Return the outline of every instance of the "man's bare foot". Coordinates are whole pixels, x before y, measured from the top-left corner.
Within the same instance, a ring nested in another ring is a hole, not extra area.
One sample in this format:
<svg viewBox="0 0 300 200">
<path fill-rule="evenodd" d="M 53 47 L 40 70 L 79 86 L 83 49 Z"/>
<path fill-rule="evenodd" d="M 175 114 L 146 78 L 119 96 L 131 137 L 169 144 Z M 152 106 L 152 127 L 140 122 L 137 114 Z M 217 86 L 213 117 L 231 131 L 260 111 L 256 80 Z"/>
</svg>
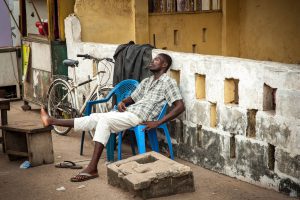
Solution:
<svg viewBox="0 0 300 200">
<path fill-rule="evenodd" d="M 50 124 L 51 126 L 51 119 L 47 112 L 45 111 L 44 107 L 41 107 L 41 109 L 40 113 L 42 122 L 45 127 L 49 126 Z"/>
</svg>

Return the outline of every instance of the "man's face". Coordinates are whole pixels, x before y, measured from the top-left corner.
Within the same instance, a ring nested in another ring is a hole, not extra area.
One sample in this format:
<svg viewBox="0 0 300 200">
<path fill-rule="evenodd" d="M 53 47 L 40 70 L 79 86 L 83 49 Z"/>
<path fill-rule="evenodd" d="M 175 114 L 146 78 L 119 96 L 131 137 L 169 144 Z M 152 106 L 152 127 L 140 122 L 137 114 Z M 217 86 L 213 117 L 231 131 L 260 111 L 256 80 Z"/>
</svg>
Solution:
<svg viewBox="0 0 300 200">
<path fill-rule="evenodd" d="M 167 65 L 162 56 L 158 55 L 150 62 L 149 66 L 149 70 L 153 72 L 155 71 L 159 71 L 162 70 L 162 69 L 167 67 Z"/>
</svg>

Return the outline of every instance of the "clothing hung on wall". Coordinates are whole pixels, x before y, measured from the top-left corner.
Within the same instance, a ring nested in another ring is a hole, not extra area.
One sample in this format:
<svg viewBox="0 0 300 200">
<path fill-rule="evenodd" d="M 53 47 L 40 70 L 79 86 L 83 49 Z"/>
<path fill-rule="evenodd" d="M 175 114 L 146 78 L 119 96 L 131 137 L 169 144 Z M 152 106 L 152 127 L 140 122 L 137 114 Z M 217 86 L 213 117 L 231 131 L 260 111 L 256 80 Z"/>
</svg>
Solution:
<svg viewBox="0 0 300 200">
<path fill-rule="evenodd" d="M 148 66 L 152 59 L 152 50 L 154 47 L 148 44 L 138 45 L 131 41 L 128 43 L 119 45 L 114 54 L 115 63 L 113 79 L 113 84 L 115 85 L 121 81 L 127 79 L 134 79 L 140 82 L 142 80 L 145 78 L 149 77 L 151 74 L 148 68 Z"/>
</svg>

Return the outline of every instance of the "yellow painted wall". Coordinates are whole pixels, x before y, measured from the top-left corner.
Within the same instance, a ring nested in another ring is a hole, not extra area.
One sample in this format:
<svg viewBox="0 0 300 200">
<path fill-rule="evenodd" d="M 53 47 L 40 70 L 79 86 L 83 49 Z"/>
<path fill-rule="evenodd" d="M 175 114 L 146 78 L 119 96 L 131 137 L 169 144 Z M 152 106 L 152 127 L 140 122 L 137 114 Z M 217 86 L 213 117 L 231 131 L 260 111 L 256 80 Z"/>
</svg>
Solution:
<svg viewBox="0 0 300 200">
<path fill-rule="evenodd" d="M 206 76 L 205 75 L 197 74 L 195 76 L 195 85 L 196 95 L 196 99 L 205 99 L 206 97 L 206 85 L 205 80 Z"/>
<path fill-rule="evenodd" d="M 135 29 L 134 32 L 135 36 L 135 40 L 134 41 L 139 44 L 145 44 L 149 43 L 149 39 L 148 35 L 149 29 L 148 22 L 149 24 L 148 17 L 148 0 L 134 0 L 133 3 L 135 16 L 134 19 L 134 25 Z"/>
<path fill-rule="evenodd" d="M 65 40 L 64 25 L 64 19 L 70 14 L 74 12 L 74 8 L 75 0 L 64 0 L 62 1 L 58 1 L 58 14 L 59 32 L 59 38 L 64 41 Z"/>
<path fill-rule="evenodd" d="M 210 110 L 210 126 L 214 128 L 216 127 L 217 123 L 217 114 L 216 103 L 211 103 Z"/>
<path fill-rule="evenodd" d="M 276 61 L 288 63 L 300 63 L 300 0 L 294 0 L 240 0 L 240 56 L 245 58 Z"/>
<path fill-rule="evenodd" d="M 133 0 L 93 0 L 76 0 L 74 10 L 79 19 L 81 24 L 82 36 L 82 40 L 87 42 L 110 43 L 115 44 L 126 43 L 130 41 L 135 39 L 134 26 L 134 21 Z"/>
<path fill-rule="evenodd" d="M 221 32 L 222 12 L 206 12 L 204 13 L 196 13 L 190 14 L 186 13 L 182 14 L 150 14 L 149 19 L 149 34 L 150 42 L 153 46 L 154 43 L 153 34 L 155 34 L 155 42 L 157 48 L 165 48 L 169 50 L 179 51 L 186 52 L 193 52 L 192 44 L 196 44 L 195 51 L 196 53 L 213 54 L 217 55 L 221 53 Z M 174 44 L 174 30 L 178 30 L 177 34 L 178 34 L 177 44 Z M 206 28 L 206 42 L 203 42 L 203 28 Z"/>
<path fill-rule="evenodd" d="M 300 63 L 300 13 L 300 0 L 222 0 L 222 12 L 216 11 L 217 12 L 161 14 L 157 13 L 148 15 L 148 0 L 76 0 L 74 11 L 79 18 L 82 28 L 82 40 L 89 42 L 110 43 L 115 44 L 126 43 L 131 40 L 137 43 L 147 43 L 154 44 L 154 34 L 156 47 L 175 51 L 240 57 L 261 60 L 268 60 L 289 63 Z M 206 29 L 206 33 L 204 38 L 202 29 Z M 174 32 L 176 32 L 176 41 L 174 41 Z"/>
<path fill-rule="evenodd" d="M 174 79 L 174 81 L 175 79 L 178 86 L 180 85 L 180 71 L 176 70 L 172 70 L 172 68 L 169 72 L 170 77 Z"/>
<path fill-rule="evenodd" d="M 239 33 L 240 35 L 239 24 L 240 26 L 239 14 L 240 10 L 239 9 L 239 1 L 241 0 L 223 0 L 222 7 L 222 14 L 223 12 L 222 19 L 222 52 L 221 54 L 225 56 L 232 56 L 239 57 L 240 55 L 240 42 L 239 37 L 240 39 Z"/>
</svg>

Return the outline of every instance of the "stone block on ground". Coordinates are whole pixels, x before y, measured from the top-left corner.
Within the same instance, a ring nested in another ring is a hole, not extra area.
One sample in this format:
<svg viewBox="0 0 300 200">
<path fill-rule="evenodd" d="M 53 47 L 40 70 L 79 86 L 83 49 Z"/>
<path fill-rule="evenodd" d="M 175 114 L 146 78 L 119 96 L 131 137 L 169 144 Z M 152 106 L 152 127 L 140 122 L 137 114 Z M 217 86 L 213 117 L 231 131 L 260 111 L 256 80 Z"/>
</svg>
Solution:
<svg viewBox="0 0 300 200">
<path fill-rule="evenodd" d="M 195 191 L 193 173 L 189 167 L 172 160 L 158 153 L 154 152 L 150 152 L 135 156 L 113 163 L 107 166 L 107 171 L 108 183 L 113 186 L 117 186 L 123 189 L 141 197 L 145 199 L 176 194 L 179 193 L 191 192 Z"/>
</svg>

